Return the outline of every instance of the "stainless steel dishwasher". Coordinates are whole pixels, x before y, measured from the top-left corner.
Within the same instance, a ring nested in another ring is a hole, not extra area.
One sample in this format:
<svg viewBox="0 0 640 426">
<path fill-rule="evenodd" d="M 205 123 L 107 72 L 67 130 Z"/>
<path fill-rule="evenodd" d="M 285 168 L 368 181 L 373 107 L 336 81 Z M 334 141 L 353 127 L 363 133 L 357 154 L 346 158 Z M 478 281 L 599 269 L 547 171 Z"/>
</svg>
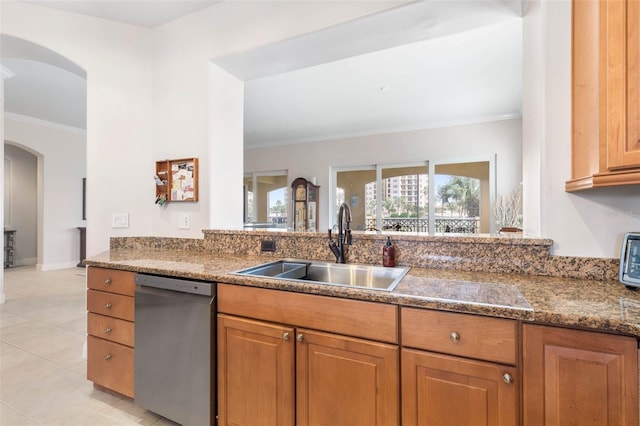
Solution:
<svg viewBox="0 0 640 426">
<path fill-rule="evenodd" d="M 135 350 L 134 373 L 134 400 L 136 404 L 182 425 L 206 426 L 214 424 L 216 400 L 215 385 L 215 283 L 180 279 L 138 273 L 135 277 L 136 284 L 135 299 Z"/>
</svg>

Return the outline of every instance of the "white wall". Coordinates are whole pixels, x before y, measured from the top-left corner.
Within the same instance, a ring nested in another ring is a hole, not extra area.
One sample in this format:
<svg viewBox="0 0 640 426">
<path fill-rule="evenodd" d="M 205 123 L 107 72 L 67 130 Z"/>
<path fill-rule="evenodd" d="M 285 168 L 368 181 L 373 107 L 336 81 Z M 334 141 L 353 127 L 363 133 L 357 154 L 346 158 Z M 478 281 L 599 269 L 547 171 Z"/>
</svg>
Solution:
<svg viewBox="0 0 640 426">
<path fill-rule="evenodd" d="M 83 68 L 87 77 L 87 256 L 109 249 L 109 236 L 148 235 L 202 237 L 201 229 L 211 227 L 209 205 L 220 201 L 208 199 L 211 172 L 209 130 L 209 116 L 216 113 L 210 104 L 209 65 L 213 58 L 284 39 L 341 22 L 397 4 L 392 2 L 224 2 L 152 30 L 12 1 L 1 1 L 1 32 L 50 48 Z M 160 208 L 154 204 L 155 190 L 152 178 L 156 159 L 198 157 L 200 161 L 200 203 L 177 203 Z M 240 153 L 238 158 L 229 158 L 214 167 L 229 167 L 230 174 L 237 182 L 227 181 L 230 186 L 236 185 L 239 195 L 242 182 L 242 157 Z M 111 212 L 129 212 L 129 229 L 111 228 Z M 190 214 L 191 230 L 179 230 L 177 220 L 180 213 Z M 242 205 L 238 204 L 235 217 L 242 220 Z M 225 174 L 223 170 L 216 170 L 216 175 Z"/>
<path fill-rule="evenodd" d="M 4 121 L 4 78 L 5 80 L 4 72 L 0 72 L 0 137 L 0 141 L 4 141 L 5 126 Z M 4 292 L 4 273 L 0 275 L 0 304 L 4 304 L 6 300 L 6 296 Z M 1 175 L 3 180 L 3 184 L 0 185 L 0 189 L 3 200 L 4 198 L 4 160 L 1 167 L 2 171 Z M 0 215 L 2 219 L 2 223 L 4 224 L 4 208 L 0 210 Z M 4 159 L 4 143 L 0 144 L 2 153 Z"/>
<path fill-rule="evenodd" d="M 56 269 L 75 266 L 79 260 L 79 233 L 77 227 L 86 225 L 82 218 L 82 179 L 85 175 L 86 167 L 86 150 L 85 135 L 33 124 L 20 120 L 15 120 L 5 116 L 5 141 L 27 149 L 38 156 L 38 213 L 37 226 L 40 230 L 38 242 L 38 267 L 44 270 Z"/>
<path fill-rule="evenodd" d="M 521 167 L 521 146 L 522 132 L 520 119 L 506 120 L 443 128 L 366 136 L 309 143 L 249 149 L 245 151 L 245 172 L 252 172 L 279 170 L 288 170 L 288 178 L 289 182 L 298 177 L 317 177 L 317 184 L 321 186 L 320 197 L 320 229 L 329 228 L 330 205 L 329 200 L 329 176 L 331 167 L 356 166 L 446 159 L 453 158 L 461 160 L 467 157 L 486 156 L 497 153 L 496 170 L 498 193 L 508 193 L 518 187 L 522 180 Z"/>
<path fill-rule="evenodd" d="M 87 252 L 89 256 L 108 249 L 110 236 L 127 235 L 148 235 L 153 233 L 149 217 L 154 206 L 154 191 L 152 177 L 155 166 L 151 155 L 152 133 L 151 123 L 152 109 L 152 30 L 21 3 L 2 1 L 1 27 L 3 33 L 29 41 L 53 50 L 84 69 L 87 75 Z M 129 212 L 129 228 L 111 229 L 111 212 Z M 58 259 L 42 259 L 46 263 L 57 263 Z M 46 222 L 52 219 L 47 211 Z"/>
<path fill-rule="evenodd" d="M 525 228 L 535 234 L 554 239 L 553 253 L 561 255 L 605 257 L 619 257 L 622 238 L 625 232 L 640 230 L 640 186 L 605 188 L 577 193 L 565 193 L 564 184 L 570 177 L 571 109 L 571 45 L 570 32 L 571 6 L 569 0 L 548 1 L 530 0 L 524 22 L 525 55 L 523 141 L 525 176 L 524 184 L 527 207 L 525 214 Z M 534 219 L 539 211 L 539 223 Z"/>
<path fill-rule="evenodd" d="M 236 83 L 226 84 L 228 77 L 210 63 L 213 59 L 289 38 L 345 21 L 392 6 L 394 2 L 316 2 L 281 1 L 277 2 L 222 2 L 202 11 L 179 19 L 154 29 L 154 107 L 153 124 L 154 132 L 153 159 L 200 157 L 200 203 L 169 204 L 150 216 L 155 235 L 201 237 L 201 230 L 208 228 L 235 228 L 243 225 L 242 194 L 242 141 L 237 136 L 237 128 L 242 116 L 227 120 L 228 129 L 224 129 L 220 117 L 230 118 L 231 111 L 242 107 L 242 101 L 218 98 L 220 86 L 243 93 Z M 177 230 L 178 216 L 185 212 L 191 215 L 191 231 Z M 220 184 L 227 185 L 227 190 L 220 188 Z"/>
<path fill-rule="evenodd" d="M 218 201 L 201 198 L 201 203 L 172 205 L 163 210 L 153 204 L 154 192 L 151 177 L 155 160 L 197 155 L 201 160 L 200 195 L 209 194 L 209 114 L 215 114 L 209 103 L 209 61 L 226 54 L 238 52 L 338 23 L 389 5 L 376 2 L 223 2 L 153 30 L 149 30 L 15 2 L 2 1 L 2 33 L 23 38 L 57 51 L 87 71 L 87 97 L 88 256 L 106 250 L 111 235 L 163 235 L 200 236 L 200 229 L 209 226 L 209 204 Z M 617 257 L 623 232 L 640 229 L 639 187 L 634 187 L 570 194 L 564 193 L 564 182 L 569 178 L 570 120 L 570 0 L 548 1 L 530 0 L 525 20 L 525 55 L 523 139 L 525 203 L 525 226 L 538 235 L 555 239 L 555 254 L 582 256 Z M 121 230 L 110 228 L 111 214 L 114 210 L 130 213 L 130 228 Z M 177 231 L 177 213 L 182 211 L 191 213 L 191 231 Z M 237 168 L 236 158 L 228 164 Z M 241 182 L 229 182 L 240 188 Z"/>
<path fill-rule="evenodd" d="M 9 161 L 10 167 L 4 170 L 9 172 L 9 174 L 5 191 L 5 226 L 16 230 L 16 246 L 14 254 L 14 265 L 26 265 L 35 264 L 37 260 L 37 156 L 19 147 L 7 144 L 5 148 L 5 159 Z"/>
</svg>

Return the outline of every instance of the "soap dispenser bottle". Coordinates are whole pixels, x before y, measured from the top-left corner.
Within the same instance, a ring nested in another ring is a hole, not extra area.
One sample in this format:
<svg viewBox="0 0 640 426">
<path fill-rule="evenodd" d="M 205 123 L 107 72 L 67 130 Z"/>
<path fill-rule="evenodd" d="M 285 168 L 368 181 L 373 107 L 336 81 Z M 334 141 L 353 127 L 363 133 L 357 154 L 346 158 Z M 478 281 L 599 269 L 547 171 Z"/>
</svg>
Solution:
<svg viewBox="0 0 640 426">
<path fill-rule="evenodd" d="M 394 267 L 395 265 L 395 251 L 394 247 L 391 242 L 390 237 L 387 237 L 387 240 L 385 245 L 383 248 L 383 266 L 388 267 Z"/>
</svg>

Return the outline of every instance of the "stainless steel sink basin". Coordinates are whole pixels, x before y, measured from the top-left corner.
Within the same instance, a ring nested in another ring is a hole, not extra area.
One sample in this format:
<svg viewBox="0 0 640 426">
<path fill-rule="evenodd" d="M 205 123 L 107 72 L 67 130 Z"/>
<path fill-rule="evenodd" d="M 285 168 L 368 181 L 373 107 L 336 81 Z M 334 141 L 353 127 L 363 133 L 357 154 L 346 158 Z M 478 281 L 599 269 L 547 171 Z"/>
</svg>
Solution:
<svg viewBox="0 0 640 426">
<path fill-rule="evenodd" d="M 327 262 L 298 260 L 282 260 L 259 265 L 236 272 L 237 274 L 304 281 L 325 284 L 392 291 L 409 269 L 405 267 L 385 267 L 368 265 L 346 264 L 339 264 Z"/>
</svg>

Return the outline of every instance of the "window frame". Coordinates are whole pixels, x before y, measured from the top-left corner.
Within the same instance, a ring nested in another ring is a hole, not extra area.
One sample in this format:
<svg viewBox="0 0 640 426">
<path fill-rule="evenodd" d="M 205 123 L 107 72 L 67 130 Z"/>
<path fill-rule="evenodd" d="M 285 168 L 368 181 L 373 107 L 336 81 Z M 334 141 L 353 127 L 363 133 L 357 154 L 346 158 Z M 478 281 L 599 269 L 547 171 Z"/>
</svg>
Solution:
<svg viewBox="0 0 640 426">
<path fill-rule="evenodd" d="M 445 157 L 426 160 L 407 162 L 397 162 L 348 166 L 331 166 L 329 176 L 329 202 L 327 207 L 328 221 L 331 228 L 337 226 L 337 208 L 335 202 L 337 195 L 337 173 L 342 172 L 376 170 L 376 190 L 382 189 L 382 169 L 426 166 L 428 171 L 428 214 L 429 222 L 427 235 L 435 235 L 435 220 L 430 220 L 435 218 L 435 171 L 437 166 L 461 163 L 487 162 L 489 169 L 489 233 L 496 233 L 495 225 L 494 212 L 492 207 L 495 203 L 495 199 L 497 190 L 496 171 L 497 153 L 488 155 Z M 382 198 L 376 194 L 376 229 L 382 229 Z"/>
</svg>

